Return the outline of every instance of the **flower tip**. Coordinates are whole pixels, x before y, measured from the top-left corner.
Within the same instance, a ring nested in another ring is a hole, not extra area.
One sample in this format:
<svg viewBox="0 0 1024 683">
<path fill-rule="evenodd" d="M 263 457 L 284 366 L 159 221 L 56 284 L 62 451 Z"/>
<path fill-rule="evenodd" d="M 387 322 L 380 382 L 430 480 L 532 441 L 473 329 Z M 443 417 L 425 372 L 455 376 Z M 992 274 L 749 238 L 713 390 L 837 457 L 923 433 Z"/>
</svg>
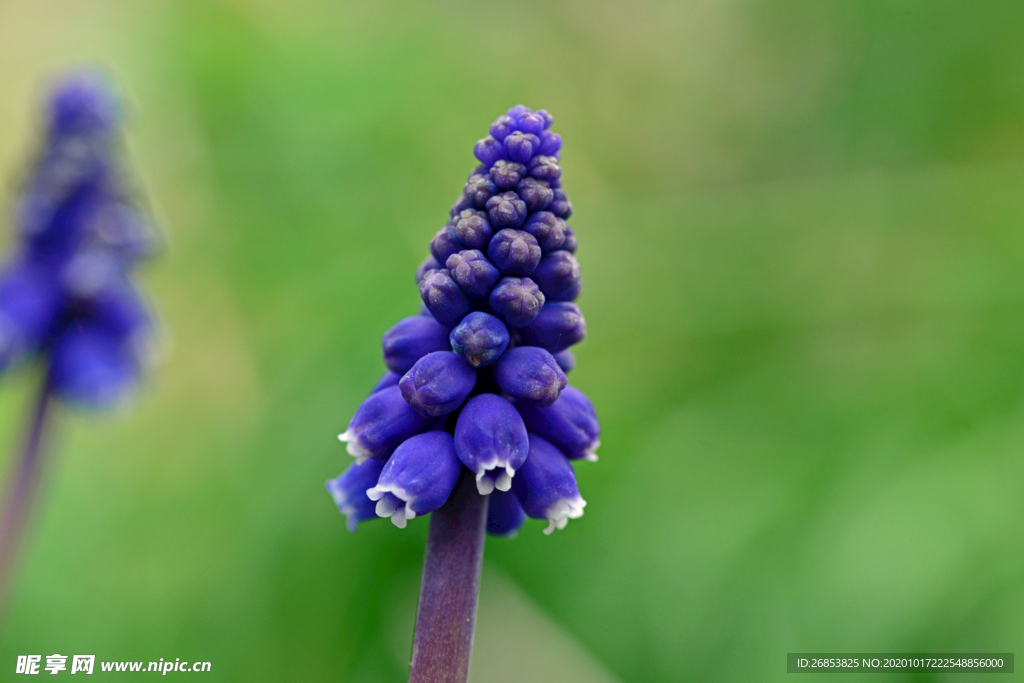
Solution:
<svg viewBox="0 0 1024 683">
<path fill-rule="evenodd" d="M 488 495 L 492 493 L 496 487 L 494 479 L 487 475 L 487 471 L 482 471 L 476 474 L 476 483 L 480 495 Z"/>
</svg>

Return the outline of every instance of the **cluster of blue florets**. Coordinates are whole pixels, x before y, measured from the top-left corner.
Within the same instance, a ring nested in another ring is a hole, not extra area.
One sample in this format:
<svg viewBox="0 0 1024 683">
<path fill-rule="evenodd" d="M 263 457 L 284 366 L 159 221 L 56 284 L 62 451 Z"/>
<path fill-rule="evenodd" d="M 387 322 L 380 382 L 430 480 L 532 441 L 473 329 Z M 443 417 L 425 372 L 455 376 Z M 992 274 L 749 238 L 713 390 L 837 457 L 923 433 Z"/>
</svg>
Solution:
<svg viewBox="0 0 1024 683">
<path fill-rule="evenodd" d="M 100 407 L 112 404 L 137 385 L 153 326 L 146 304 L 129 279 L 134 266 L 153 251 L 156 241 L 147 223 L 129 201 L 129 189 L 117 160 L 120 126 L 118 102 L 106 80 L 97 73 L 77 73 L 57 84 L 49 99 L 46 138 L 16 209 L 17 249 L 0 274 L 0 371 L 29 358 L 42 356 L 47 361 L 49 390 L 65 402 Z"/>
<path fill-rule="evenodd" d="M 450 219 L 430 242 L 430 255 L 417 270 L 416 279 L 424 306 L 420 315 L 403 319 L 383 335 L 383 356 L 388 369 L 340 437 L 357 462 L 327 485 L 353 531 L 359 521 L 388 516 L 398 527 L 445 504 L 464 466 L 474 473 L 479 494 L 489 496 L 488 531 L 512 536 L 528 516 L 549 521 L 547 533 L 582 515 L 585 503 L 578 490 L 571 460 L 594 459 L 600 431 L 594 407 L 582 392 L 566 383 L 575 361 L 569 348 L 585 338 L 585 320 L 574 302 L 582 287 L 574 233 L 566 222 L 573 210 L 561 185 L 560 136 L 550 131 L 552 119 L 544 109 L 536 112 L 519 105 L 497 119 L 473 151 L 479 162 L 450 212 Z"/>
</svg>

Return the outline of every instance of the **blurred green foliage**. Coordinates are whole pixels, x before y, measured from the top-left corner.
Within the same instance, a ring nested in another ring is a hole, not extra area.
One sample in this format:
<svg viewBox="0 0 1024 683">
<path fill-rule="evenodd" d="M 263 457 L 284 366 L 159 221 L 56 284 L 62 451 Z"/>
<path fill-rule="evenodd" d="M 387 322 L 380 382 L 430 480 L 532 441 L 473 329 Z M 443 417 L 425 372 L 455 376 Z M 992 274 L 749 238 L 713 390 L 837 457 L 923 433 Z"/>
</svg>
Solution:
<svg viewBox="0 0 1024 683">
<path fill-rule="evenodd" d="M 165 361 L 138 402 L 114 417 L 67 416 L 58 435 L 59 447 L 0 653 L 0 668 L 24 653 L 95 653 L 100 660 L 210 659 L 216 680 L 402 680 L 400 622 L 408 626 L 427 524 L 368 524 L 350 536 L 322 486 L 349 461 L 335 438 L 380 372 L 379 335 L 418 305 L 411 275 L 472 165 L 471 147 L 494 117 L 516 102 L 549 109 L 563 138 L 566 187 L 575 204 L 589 333 L 571 380 L 591 395 L 603 422 L 601 463 L 577 467 L 587 515 L 549 539 L 534 521 L 512 542 L 489 541 L 486 560 L 616 677 L 631 682 L 782 680 L 787 651 L 1021 652 L 1024 599 L 1024 230 L 1024 5 L 923 0 L 784 2 L 360 2 L 18 0 L 0 4 L 0 166 L 11 180 L 1 206 L 9 216 L 21 165 L 33 149 L 40 87 L 57 70 L 86 60 L 108 65 L 130 96 L 129 151 L 171 246 L 147 277 L 166 326 Z M 34 377 L 23 370 L 0 389 L 0 444 L 14 444 Z M 532 656 L 514 640 L 505 647 L 510 660 Z M 911 674 L 886 680 L 947 680 Z"/>
</svg>

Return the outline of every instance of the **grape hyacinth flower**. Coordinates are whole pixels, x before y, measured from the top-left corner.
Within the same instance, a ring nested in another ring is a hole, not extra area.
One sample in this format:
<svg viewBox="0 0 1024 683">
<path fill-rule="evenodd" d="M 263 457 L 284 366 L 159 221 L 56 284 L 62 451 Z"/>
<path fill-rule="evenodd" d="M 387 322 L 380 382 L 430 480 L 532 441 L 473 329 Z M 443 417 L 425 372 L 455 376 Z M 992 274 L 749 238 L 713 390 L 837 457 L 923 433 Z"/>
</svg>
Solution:
<svg viewBox="0 0 1024 683">
<path fill-rule="evenodd" d="M 136 265 L 156 250 L 155 235 L 140 212 L 133 205 L 133 192 L 118 158 L 122 112 L 110 84 L 99 73 L 83 72 L 70 75 L 56 84 L 49 97 L 44 143 L 22 191 L 14 219 L 18 243 L 0 272 L 0 372 L 35 359 L 42 367 L 43 381 L 21 460 L 16 463 L 0 524 L 0 599 L 7 595 L 13 558 L 18 545 L 44 453 L 43 442 L 54 401 L 77 407 L 101 409 L 115 405 L 138 387 L 154 328 L 148 307 L 130 278 Z"/>
<path fill-rule="evenodd" d="M 582 289 L 575 234 L 566 221 L 572 214 L 560 169 L 561 137 L 551 132 L 552 116 L 517 105 L 490 125 L 490 134 L 473 147 L 479 164 L 470 173 L 445 222 L 429 242 L 429 253 L 414 276 L 424 306 L 420 314 L 400 321 L 383 335 L 382 348 L 387 371 L 357 410 L 341 438 L 357 462 L 327 486 L 351 530 L 373 518 L 389 518 L 399 528 L 431 512 L 410 680 L 417 683 L 466 680 L 485 532 L 513 538 L 528 517 L 546 521 L 546 534 L 581 516 L 586 503 L 580 495 L 571 460 L 594 460 L 600 430 L 592 404 L 578 389 L 569 385 L 566 374 L 575 367 L 575 356 L 568 349 L 585 338 L 586 325 L 576 301 Z"/>
</svg>

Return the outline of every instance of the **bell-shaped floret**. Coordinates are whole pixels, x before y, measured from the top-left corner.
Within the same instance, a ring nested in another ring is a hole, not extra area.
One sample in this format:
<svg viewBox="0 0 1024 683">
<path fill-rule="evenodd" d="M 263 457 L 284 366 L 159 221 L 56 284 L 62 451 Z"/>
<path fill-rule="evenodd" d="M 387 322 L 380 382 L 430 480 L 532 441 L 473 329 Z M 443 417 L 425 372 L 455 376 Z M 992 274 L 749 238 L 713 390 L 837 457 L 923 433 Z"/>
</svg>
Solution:
<svg viewBox="0 0 1024 683">
<path fill-rule="evenodd" d="M 531 518 L 548 520 L 549 525 L 543 532 L 548 535 L 555 529 L 564 529 L 569 519 L 576 519 L 582 516 L 587 502 L 580 496 L 572 465 L 563 453 L 553 444 L 531 431 L 529 435 L 529 456 L 513 482 L 514 491 L 526 513 Z"/>
<path fill-rule="evenodd" d="M 512 118 L 507 115 L 500 115 L 490 127 L 490 131 L 491 137 L 500 142 L 504 140 L 508 135 L 516 130 L 516 125 Z"/>
<path fill-rule="evenodd" d="M 23 263 L 11 265 L 0 277 L 0 371 L 35 351 L 54 326 L 61 309 L 61 298 L 58 285 L 48 270 Z"/>
<path fill-rule="evenodd" d="M 560 248 L 571 253 L 575 253 L 578 247 L 578 241 L 573 231 L 570 226 L 566 225 L 564 230 L 565 240 Z"/>
<path fill-rule="evenodd" d="M 559 188 L 554 191 L 554 198 L 547 209 L 564 220 L 572 216 L 572 205 L 567 195 Z"/>
<path fill-rule="evenodd" d="M 483 298 L 489 293 L 501 276 L 498 270 L 484 257 L 483 253 L 476 249 L 472 249 L 459 252 L 450 256 L 445 264 L 454 281 L 472 298 Z"/>
<path fill-rule="evenodd" d="M 503 229 L 494 236 L 489 244 L 487 254 L 490 261 L 505 275 L 521 277 L 530 275 L 537 266 L 541 258 L 542 251 L 535 237 L 526 231 L 510 229 Z"/>
<path fill-rule="evenodd" d="M 520 131 L 516 131 L 507 136 L 504 140 L 502 144 L 504 148 L 504 156 L 513 161 L 522 164 L 526 164 L 540 149 L 541 145 L 539 137 L 536 135 Z"/>
<path fill-rule="evenodd" d="M 523 329 L 523 337 L 527 344 L 543 347 L 553 354 L 561 351 L 583 340 L 586 335 L 586 323 L 578 306 L 569 302 L 547 302 L 533 321 Z"/>
<path fill-rule="evenodd" d="M 450 222 L 440 228 L 430 243 L 430 250 L 432 255 L 438 263 L 444 264 L 449 256 L 465 248 L 459 238 L 454 224 Z"/>
<path fill-rule="evenodd" d="M 488 304 L 492 312 L 504 322 L 511 329 L 519 329 L 528 325 L 538 316 L 545 304 L 545 297 L 533 280 L 525 277 L 521 278 L 507 277 L 502 279 L 492 291 L 488 299 Z"/>
<path fill-rule="evenodd" d="M 561 248 L 564 242 L 566 225 L 562 219 L 547 211 L 541 211 L 531 215 L 524 225 L 522 230 L 533 235 L 543 252 L 549 252 Z"/>
<path fill-rule="evenodd" d="M 587 397 L 578 389 L 570 385 L 562 390 L 560 396 L 550 407 L 543 408 L 525 403 L 516 406 L 530 432 L 537 434 L 552 442 L 571 459 L 597 460 L 596 451 L 600 444 L 600 427 L 594 407 Z"/>
<path fill-rule="evenodd" d="M 140 368 L 138 352 L 131 337 L 102 326 L 93 321 L 71 325 L 63 330 L 56 339 L 51 351 L 50 387 L 53 392 L 66 402 L 78 405 L 99 408 L 110 406 L 135 388 L 139 380 Z"/>
<path fill-rule="evenodd" d="M 476 205 L 463 191 L 459 196 L 455 202 L 454 202 L 449 211 L 450 216 L 454 218 L 456 216 L 464 210 L 471 209 Z"/>
<path fill-rule="evenodd" d="M 415 280 L 418 285 L 429 271 L 433 270 L 437 270 L 444 267 L 443 264 L 439 263 L 432 255 L 425 258 L 418 267 L 415 274 Z"/>
<path fill-rule="evenodd" d="M 448 329 L 432 317 L 418 315 L 402 319 L 382 336 L 383 359 L 388 369 L 400 376 L 408 372 L 419 359 L 431 352 L 447 350 L 450 348 L 448 340 Z"/>
<path fill-rule="evenodd" d="M 372 394 L 359 407 L 349 424 L 347 431 L 338 436 L 340 440 L 347 443 L 347 452 L 361 461 L 373 457 L 385 457 L 405 440 L 427 429 L 430 423 L 428 419 L 418 414 L 414 409 L 403 397 L 400 387 L 392 386 Z"/>
<path fill-rule="evenodd" d="M 541 147 L 539 151 L 540 155 L 558 158 L 559 153 L 562 145 L 562 139 L 560 135 L 553 133 L 548 130 L 546 130 L 540 134 Z"/>
<path fill-rule="evenodd" d="M 498 161 L 490 168 L 489 175 L 499 191 L 506 192 L 515 189 L 519 183 L 526 175 L 527 167 L 519 163 L 503 161 Z"/>
<path fill-rule="evenodd" d="M 550 204 L 554 197 L 552 189 L 547 181 L 527 177 L 521 180 L 516 187 L 516 192 L 526 205 L 529 213 L 532 213 L 544 210 Z"/>
<path fill-rule="evenodd" d="M 469 297 L 453 278 L 447 269 L 440 269 L 429 273 L 420 283 L 419 288 L 421 298 L 434 319 L 445 326 L 452 327 L 474 308 Z"/>
<path fill-rule="evenodd" d="M 481 367 L 489 365 L 499 358 L 508 346 L 510 338 L 508 330 L 502 321 L 492 315 L 482 312 L 473 312 L 466 316 L 451 333 L 449 338 L 452 349 L 463 356 L 473 367 Z"/>
<path fill-rule="evenodd" d="M 561 249 L 547 253 L 543 256 L 537 268 L 531 276 L 538 285 L 545 296 L 546 301 L 556 302 L 563 301 L 573 301 L 578 297 L 582 289 L 582 283 L 579 264 L 575 257 L 568 251 Z"/>
<path fill-rule="evenodd" d="M 552 156 L 540 155 L 531 159 L 528 165 L 528 174 L 532 177 L 541 180 L 552 182 L 559 180 L 561 176 L 561 169 L 558 164 L 556 158 Z"/>
<path fill-rule="evenodd" d="M 455 430 L 455 449 L 460 460 L 475 474 L 478 490 L 485 496 L 495 489 L 509 491 L 513 477 L 527 456 L 528 446 L 526 428 L 519 414 L 509 401 L 495 394 L 486 393 L 473 397 L 468 401 L 457 419 Z"/>
<path fill-rule="evenodd" d="M 503 158 L 505 153 L 503 144 L 491 137 L 487 137 L 477 142 L 474 148 L 474 154 L 479 161 L 486 166 L 491 166 L 497 161 Z"/>
<path fill-rule="evenodd" d="M 367 491 L 367 497 L 376 502 L 375 511 L 379 517 L 389 517 L 398 528 L 405 528 L 407 520 L 426 514 L 442 506 L 449 498 L 457 482 L 461 469 L 461 464 L 455 453 L 452 436 L 445 431 L 430 431 L 410 438 L 399 445 L 382 470 L 377 485 Z"/>
<path fill-rule="evenodd" d="M 544 408 L 553 404 L 567 384 L 567 377 L 551 354 L 544 349 L 534 346 L 521 346 L 506 351 L 495 364 L 494 378 L 500 389 L 520 403 L 530 402 Z"/>
<path fill-rule="evenodd" d="M 464 194 L 476 209 L 484 209 L 491 198 L 499 192 L 494 184 L 489 175 L 474 173 L 469 178 L 463 190 Z"/>
<path fill-rule="evenodd" d="M 481 250 L 486 248 L 495 233 L 485 212 L 471 209 L 466 209 L 453 218 L 453 222 L 457 238 L 464 248 Z"/>
<path fill-rule="evenodd" d="M 576 359 L 574 353 L 569 350 L 565 350 L 553 355 L 560 368 L 567 374 L 573 370 L 576 364 Z"/>
<path fill-rule="evenodd" d="M 489 494 L 488 506 L 487 531 L 490 534 L 507 538 L 514 538 L 525 520 L 526 515 L 514 493 L 496 490 Z"/>
<path fill-rule="evenodd" d="M 507 228 L 516 229 L 523 225 L 527 215 L 527 207 L 525 203 L 515 192 L 509 191 L 490 197 L 486 202 L 486 207 L 492 226 L 499 230 Z"/>
<path fill-rule="evenodd" d="M 356 532 L 357 523 L 378 518 L 375 511 L 376 503 L 367 496 L 367 491 L 376 485 L 385 463 L 382 459 L 371 459 L 361 463 L 354 463 L 341 475 L 326 482 L 326 486 L 341 513 L 346 516 L 346 524 L 349 531 Z"/>
<path fill-rule="evenodd" d="M 418 361 L 400 381 L 399 386 L 403 396 L 418 413 L 425 417 L 434 418 L 449 414 L 461 406 L 471 392 L 476 383 L 477 373 L 462 355 L 448 351 L 438 351 L 426 355 Z"/>
</svg>

